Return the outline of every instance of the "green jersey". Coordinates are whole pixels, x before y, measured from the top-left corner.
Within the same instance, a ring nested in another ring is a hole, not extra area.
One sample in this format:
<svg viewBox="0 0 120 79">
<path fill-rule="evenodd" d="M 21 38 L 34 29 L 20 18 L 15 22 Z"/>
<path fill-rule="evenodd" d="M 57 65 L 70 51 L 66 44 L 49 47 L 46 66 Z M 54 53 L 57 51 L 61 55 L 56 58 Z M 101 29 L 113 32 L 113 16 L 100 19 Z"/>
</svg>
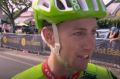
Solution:
<svg viewBox="0 0 120 79">
<path fill-rule="evenodd" d="M 89 63 L 86 70 L 80 73 L 78 77 L 79 78 L 67 78 L 70 79 L 118 79 L 115 77 L 113 77 L 112 73 L 105 68 L 94 64 Z M 33 67 L 23 72 L 18 74 L 11 79 L 55 79 L 53 78 L 47 78 L 47 77 L 44 73 L 42 68 L 42 64 L 40 64 L 38 65 Z"/>
</svg>

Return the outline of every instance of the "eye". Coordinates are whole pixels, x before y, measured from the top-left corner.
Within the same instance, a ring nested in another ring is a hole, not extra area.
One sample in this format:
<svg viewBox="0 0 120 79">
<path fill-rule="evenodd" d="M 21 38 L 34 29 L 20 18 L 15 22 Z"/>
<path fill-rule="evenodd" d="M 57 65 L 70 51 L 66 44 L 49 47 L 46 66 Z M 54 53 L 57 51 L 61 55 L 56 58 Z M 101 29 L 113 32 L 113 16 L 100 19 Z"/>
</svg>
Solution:
<svg viewBox="0 0 120 79">
<path fill-rule="evenodd" d="M 74 32 L 73 35 L 80 36 L 85 35 L 87 33 L 80 31 L 76 32 Z"/>
</svg>

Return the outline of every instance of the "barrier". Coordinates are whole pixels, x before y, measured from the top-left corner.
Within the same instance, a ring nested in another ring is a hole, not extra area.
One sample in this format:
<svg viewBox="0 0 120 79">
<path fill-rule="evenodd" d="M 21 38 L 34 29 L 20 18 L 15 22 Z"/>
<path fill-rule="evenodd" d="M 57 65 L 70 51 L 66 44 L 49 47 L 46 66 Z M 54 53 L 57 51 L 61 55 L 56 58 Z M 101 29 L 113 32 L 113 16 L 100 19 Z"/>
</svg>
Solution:
<svg viewBox="0 0 120 79">
<path fill-rule="evenodd" d="M 109 40 L 110 39 L 96 39 L 96 48 L 93 54 L 92 59 L 106 62 L 116 64 L 120 66 L 120 40 L 117 40 L 110 43 Z"/>
<path fill-rule="evenodd" d="M 42 40 L 40 35 L 38 34 L 33 34 L 35 35 L 29 34 L 18 34 L 20 35 L 16 34 L 12 34 L 8 33 L 10 34 L 3 34 L 3 37 L 1 41 L 2 41 L 2 46 L 4 47 L 20 50 L 24 50 L 35 53 L 38 52 L 36 53 L 40 52 L 38 53 L 43 53 L 44 49 L 45 51 L 45 46 L 46 46 L 44 42 Z"/>
</svg>

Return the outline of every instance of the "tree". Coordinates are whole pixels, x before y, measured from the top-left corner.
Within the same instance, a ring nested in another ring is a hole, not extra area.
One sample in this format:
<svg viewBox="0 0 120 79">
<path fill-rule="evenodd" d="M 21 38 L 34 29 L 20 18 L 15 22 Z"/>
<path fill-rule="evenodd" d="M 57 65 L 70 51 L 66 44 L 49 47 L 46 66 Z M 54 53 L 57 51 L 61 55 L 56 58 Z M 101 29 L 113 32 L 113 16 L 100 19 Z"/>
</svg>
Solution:
<svg viewBox="0 0 120 79">
<path fill-rule="evenodd" d="M 13 32 L 15 32 L 15 28 L 14 30 L 15 26 L 15 24 L 14 20 L 18 17 L 19 17 L 21 13 L 26 12 L 24 11 L 28 10 L 29 7 L 31 7 L 32 3 L 30 0 L 0 0 L 0 7 L 7 17 L 7 21 L 9 21 L 13 27 Z"/>
</svg>

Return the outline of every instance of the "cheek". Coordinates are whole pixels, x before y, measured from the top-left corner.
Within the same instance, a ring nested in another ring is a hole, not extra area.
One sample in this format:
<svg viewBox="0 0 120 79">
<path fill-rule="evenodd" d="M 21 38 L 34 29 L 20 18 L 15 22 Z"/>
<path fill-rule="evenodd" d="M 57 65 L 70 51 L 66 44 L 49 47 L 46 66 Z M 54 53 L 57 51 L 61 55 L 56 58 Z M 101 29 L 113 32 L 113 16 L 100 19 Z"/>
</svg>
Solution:
<svg viewBox="0 0 120 79">
<path fill-rule="evenodd" d="M 61 49 L 65 51 L 64 52 L 68 53 L 66 54 L 68 55 L 73 53 L 70 52 L 72 52 L 76 49 L 77 45 L 77 42 L 72 38 L 68 36 L 66 36 L 60 40 L 62 41 L 61 44 Z"/>
<path fill-rule="evenodd" d="M 76 46 L 74 41 L 70 38 L 68 39 L 67 37 L 66 39 L 62 39 L 63 41 L 61 43 L 61 48 L 60 52 L 62 56 L 64 59 L 65 60 L 70 64 L 70 62 L 71 64 L 73 60 L 74 62 L 75 54 L 76 56 L 75 52 L 77 48 L 77 46 Z"/>
<path fill-rule="evenodd" d="M 69 41 L 71 40 L 64 39 L 66 40 L 62 41 L 61 46 L 61 52 L 64 52 L 64 54 L 71 55 L 71 52 L 74 50 L 74 46 L 72 42 Z"/>
</svg>

